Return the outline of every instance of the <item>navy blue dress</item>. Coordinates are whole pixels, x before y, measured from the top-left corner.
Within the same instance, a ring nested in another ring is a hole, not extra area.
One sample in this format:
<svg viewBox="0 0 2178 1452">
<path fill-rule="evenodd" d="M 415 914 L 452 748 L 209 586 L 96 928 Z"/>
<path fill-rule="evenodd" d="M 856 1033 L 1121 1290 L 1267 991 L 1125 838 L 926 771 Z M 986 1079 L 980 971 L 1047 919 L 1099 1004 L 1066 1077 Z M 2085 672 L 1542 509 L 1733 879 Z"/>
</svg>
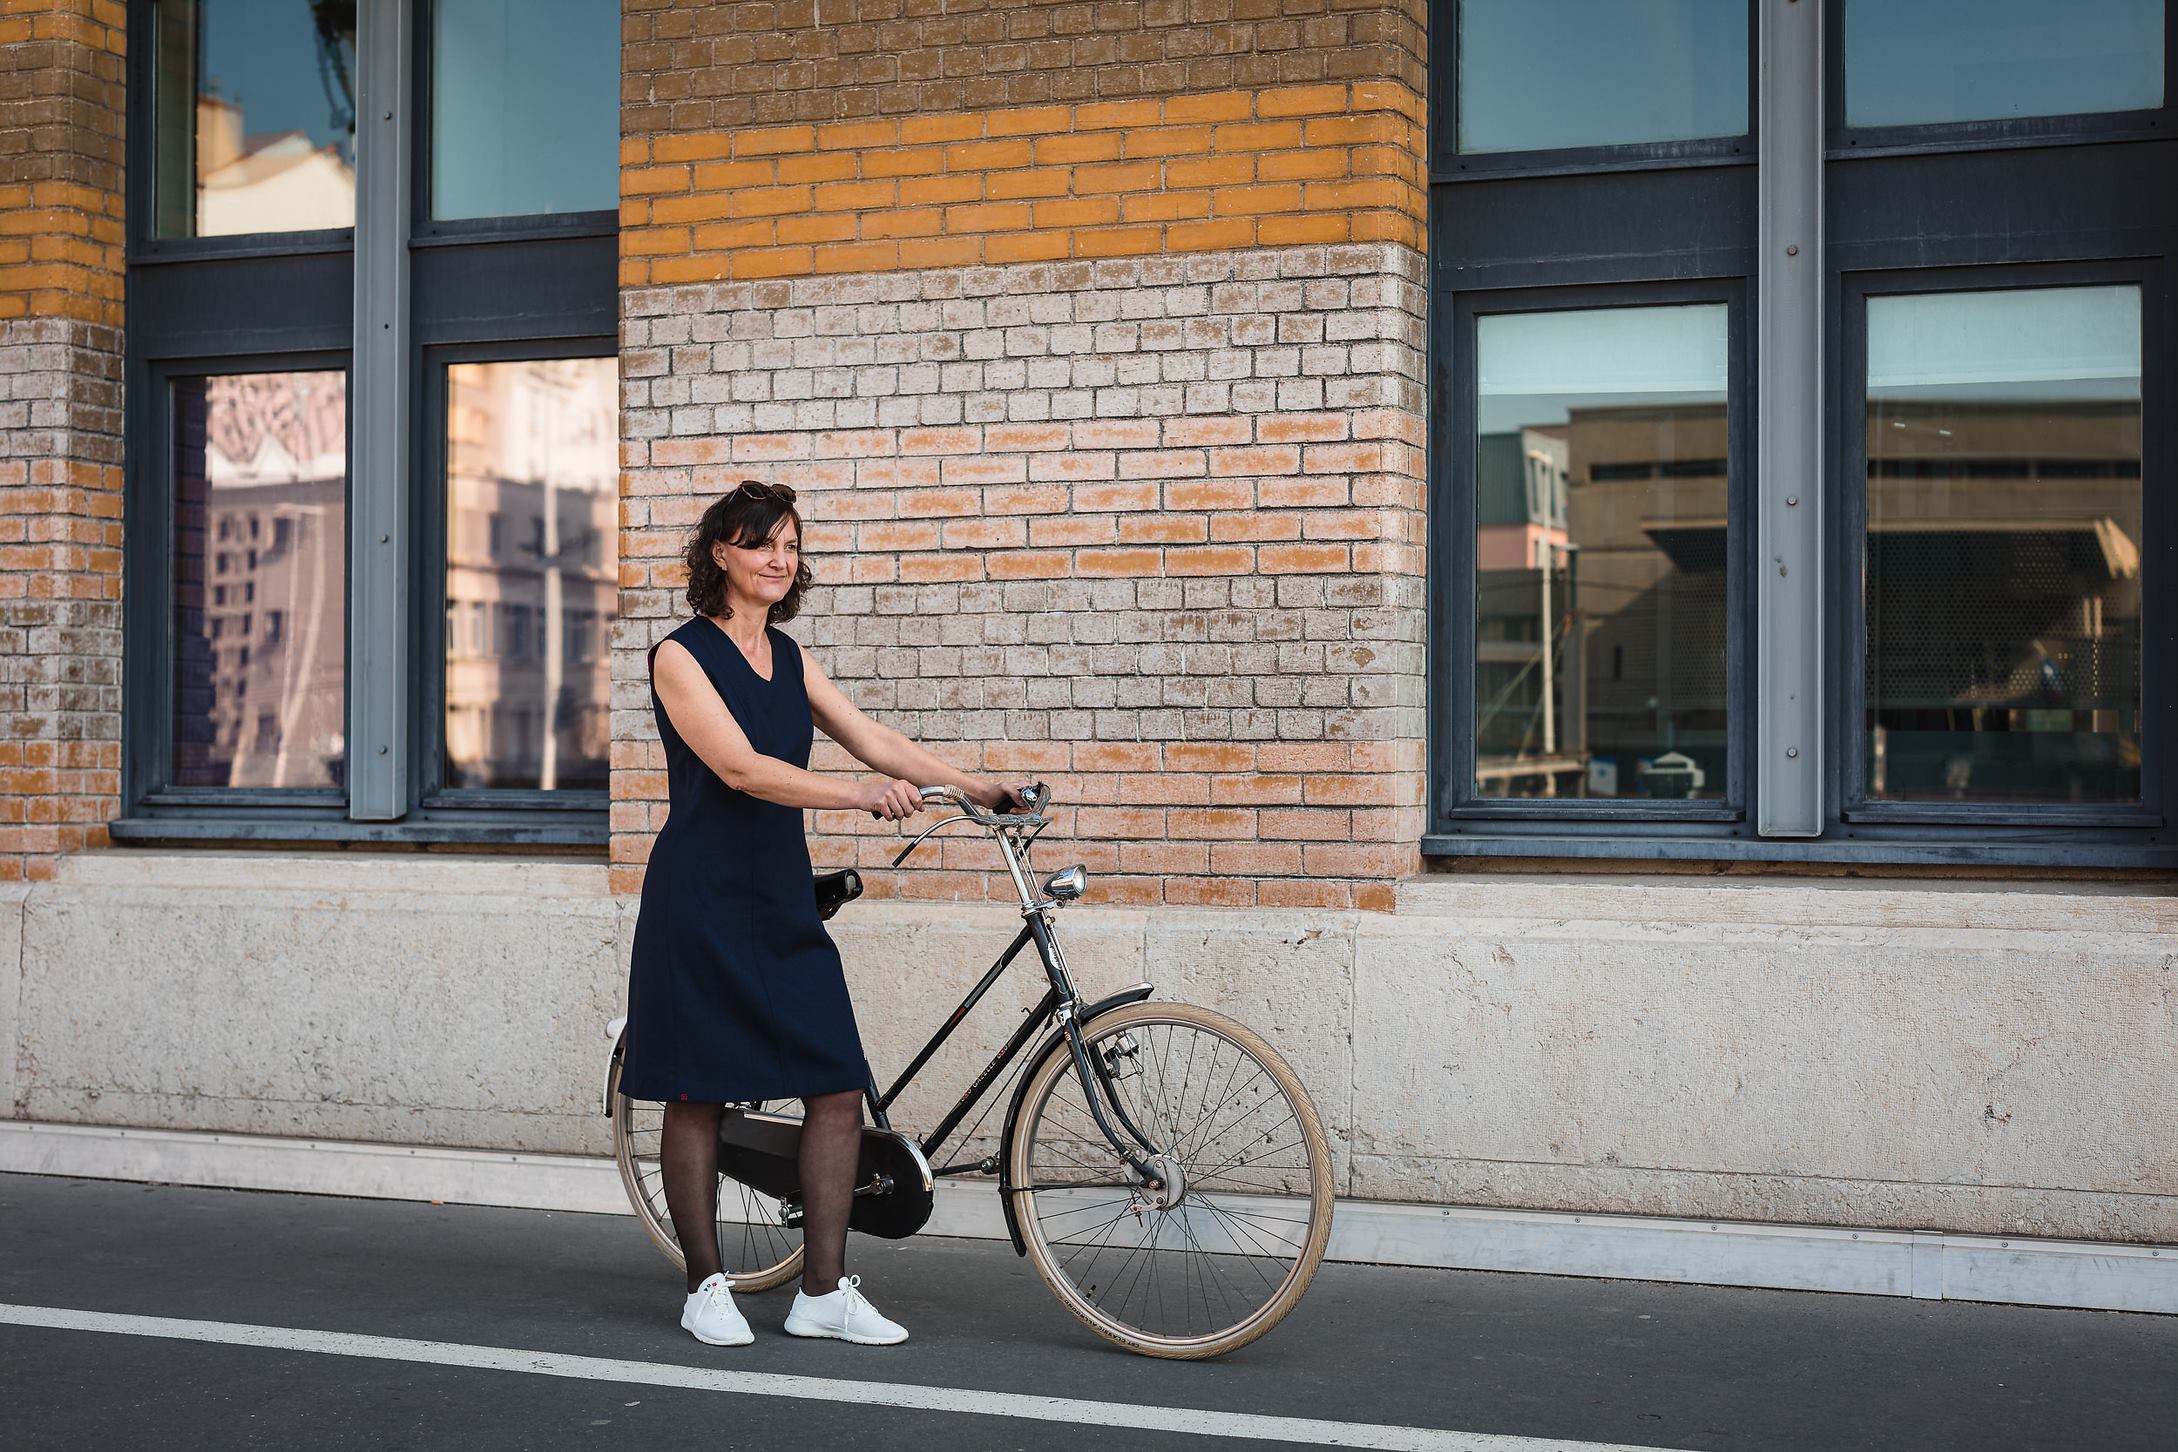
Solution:
<svg viewBox="0 0 2178 1452">
<path fill-rule="evenodd" d="M 674 729 L 653 687 L 653 710 L 666 755 L 671 810 L 648 859 L 633 947 L 622 1091 L 632 1098 L 710 1103 L 796 1098 L 865 1088 L 868 1072 L 838 952 L 818 916 L 802 811 L 732 789 L 701 760 Z M 757 752 L 806 768 L 814 731 L 799 648 L 784 632 L 768 627 L 774 672 L 765 681 L 717 623 L 699 615 L 667 637 L 690 651 Z"/>
</svg>

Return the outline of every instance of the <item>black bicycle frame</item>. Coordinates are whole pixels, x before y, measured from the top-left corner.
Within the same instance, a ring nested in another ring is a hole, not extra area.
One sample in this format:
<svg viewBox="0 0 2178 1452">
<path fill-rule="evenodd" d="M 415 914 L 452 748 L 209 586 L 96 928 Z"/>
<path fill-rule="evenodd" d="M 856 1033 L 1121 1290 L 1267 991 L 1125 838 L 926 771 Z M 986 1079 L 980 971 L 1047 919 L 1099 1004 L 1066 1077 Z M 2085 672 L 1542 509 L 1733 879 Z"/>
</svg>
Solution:
<svg viewBox="0 0 2178 1452">
<path fill-rule="evenodd" d="M 917 1145 L 927 1160 L 936 1160 L 937 1151 L 1045 1025 L 1055 1017 L 1062 1028 L 1092 1116 L 1116 1152 L 1155 1189 L 1162 1182 L 1143 1157 L 1157 1152 L 1120 1106 L 1104 1074 L 1094 1067 L 1080 1036 L 1076 1014 L 1080 1000 L 1061 965 L 1043 913 L 1030 912 L 1018 934 L 884 1094 L 877 1094 L 873 1079 L 867 1094 L 877 1126 L 890 1130 L 887 1111 L 1026 947 L 1034 943 L 1050 984 L 1044 996 L 942 1120 Z M 932 1170 L 937 1177 L 975 1173 L 987 1168 L 982 1161 Z M 1112 1112 L 1126 1129 L 1125 1138 L 1111 1126 L 1100 1099 L 1110 1098 Z"/>
</svg>

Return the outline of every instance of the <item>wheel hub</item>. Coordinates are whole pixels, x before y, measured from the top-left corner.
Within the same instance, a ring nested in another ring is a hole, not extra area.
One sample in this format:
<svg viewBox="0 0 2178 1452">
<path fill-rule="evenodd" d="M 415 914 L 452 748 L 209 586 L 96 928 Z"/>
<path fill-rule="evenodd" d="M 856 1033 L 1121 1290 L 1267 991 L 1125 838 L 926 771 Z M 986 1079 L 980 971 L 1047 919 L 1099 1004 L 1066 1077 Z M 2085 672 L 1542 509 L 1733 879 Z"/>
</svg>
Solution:
<svg viewBox="0 0 2178 1452">
<path fill-rule="evenodd" d="M 1170 1155 L 1152 1154 L 1147 1161 L 1159 1184 L 1153 1187 L 1145 1186 L 1142 1194 L 1147 1204 L 1168 1211 L 1178 1206 L 1187 1192 L 1186 1176 L 1182 1165 Z"/>
</svg>

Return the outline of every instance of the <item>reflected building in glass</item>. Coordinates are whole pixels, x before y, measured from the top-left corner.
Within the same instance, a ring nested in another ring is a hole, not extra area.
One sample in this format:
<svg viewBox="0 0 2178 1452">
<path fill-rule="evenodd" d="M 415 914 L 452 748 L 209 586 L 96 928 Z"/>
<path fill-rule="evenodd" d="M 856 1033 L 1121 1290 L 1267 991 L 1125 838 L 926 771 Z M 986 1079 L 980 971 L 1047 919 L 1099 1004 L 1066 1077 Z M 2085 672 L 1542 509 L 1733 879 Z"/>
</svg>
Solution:
<svg viewBox="0 0 2178 1452">
<path fill-rule="evenodd" d="M 233 236 L 353 227 L 355 219 L 355 122 L 356 8 L 353 3 L 309 3 L 305 0 L 160 0 L 154 11 L 152 68 L 156 142 L 153 187 L 154 232 L 161 237 Z"/>
<path fill-rule="evenodd" d="M 1726 548 L 1728 429 L 1725 389 L 1726 309 L 1708 305 L 1502 315 L 1478 320 L 1479 426 L 1477 439 L 1475 793 L 1484 797 L 1716 798 L 1727 786 Z"/>
<path fill-rule="evenodd" d="M 182 380 L 175 385 L 175 784 L 182 787 L 335 788 L 342 786 L 346 659 L 346 374 L 325 371 L 224 375 Z"/>
<path fill-rule="evenodd" d="M 1877 800 L 2117 803 L 2140 801 L 2142 482 L 2141 293 L 2134 286 L 1917 294 L 1869 300 L 1866 533 L 1866 795 Z"/>
<path fill-rule="evenodd" d="M 609 754 L 609 645 L 617 607 L 617 363 L 612 357 L 456 364 L 448 368 L 444 780 L 451 788 L 606 789 Z"/>
</svg>

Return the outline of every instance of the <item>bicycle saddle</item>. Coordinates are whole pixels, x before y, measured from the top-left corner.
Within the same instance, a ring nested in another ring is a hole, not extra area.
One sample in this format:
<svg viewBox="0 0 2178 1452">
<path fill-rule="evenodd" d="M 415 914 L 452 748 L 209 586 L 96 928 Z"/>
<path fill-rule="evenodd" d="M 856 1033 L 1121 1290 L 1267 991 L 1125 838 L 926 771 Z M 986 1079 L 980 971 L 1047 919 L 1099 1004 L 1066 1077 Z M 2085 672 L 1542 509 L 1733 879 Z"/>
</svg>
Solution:
<svg viewBox="0 0 2178 1452">
<path fill-rule="evenodd" d="M 859 897 L 862 892 L 862 882 L 857 872 L 852 868 L 814 874 L 814 888 L 820 919 L 829 919 L 847 902 Z"/>
</svg>

